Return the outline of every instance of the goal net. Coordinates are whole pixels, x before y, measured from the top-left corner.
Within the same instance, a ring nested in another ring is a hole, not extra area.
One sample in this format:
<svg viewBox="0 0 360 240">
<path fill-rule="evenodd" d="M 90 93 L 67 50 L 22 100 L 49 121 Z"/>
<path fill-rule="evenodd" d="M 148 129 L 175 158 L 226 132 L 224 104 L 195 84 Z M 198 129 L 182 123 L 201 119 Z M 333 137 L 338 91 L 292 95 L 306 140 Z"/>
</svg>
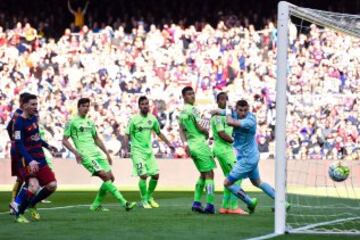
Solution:
<svg viewBox="0 0 360 240">
<path fill-rule="evenodd" d="M 276 179 L 275 232 L 280 234 L 286 232 L 293 233 L 360 234 L 360 88 L 360 15 L 354 15 L 330 12 L 298 7 L 281 1 L 278 13 L 277 98 L 276 147 Z M 289 212 L 284 210 L 290 204 Z"/>
</svg>

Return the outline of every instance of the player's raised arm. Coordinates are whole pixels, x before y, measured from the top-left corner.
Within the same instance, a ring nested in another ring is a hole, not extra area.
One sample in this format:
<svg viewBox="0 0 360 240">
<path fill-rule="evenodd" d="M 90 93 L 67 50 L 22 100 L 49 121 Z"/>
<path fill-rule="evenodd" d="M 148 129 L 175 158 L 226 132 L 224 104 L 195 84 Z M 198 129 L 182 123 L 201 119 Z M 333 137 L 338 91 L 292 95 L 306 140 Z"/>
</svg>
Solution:
<svg viewBox="0 0 360 240">
<path fill-rule="evenodd" d="M 256 126 L 256 120 L 254 116 L 250 116 L 245 118 L 245 119 L 238 120 L 234 119 L 230 116 L 227 116 L 227 124 L 234 127 L 239 127 L 247 129 L 250 129 Z"/>
<path fill-rule="evenodd" d="M 244 100 L 239 100 L 236 104 L 236 113 L 239 118 L 239 120 L 234 118 L 230 116 L 227 116 L 227 124 L 234 127 L 240 127 L 245 129 L 249 129 L 256 128 L 256 119 L 255 115 L 249 112 L 249 107 L 248 103 Z"/>
</svg>

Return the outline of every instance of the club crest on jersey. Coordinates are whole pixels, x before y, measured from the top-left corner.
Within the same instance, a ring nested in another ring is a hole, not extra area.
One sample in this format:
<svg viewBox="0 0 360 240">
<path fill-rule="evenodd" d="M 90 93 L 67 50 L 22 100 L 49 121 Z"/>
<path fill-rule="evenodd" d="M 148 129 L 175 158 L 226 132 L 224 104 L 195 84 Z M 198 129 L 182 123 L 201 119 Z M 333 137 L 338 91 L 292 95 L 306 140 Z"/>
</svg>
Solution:
<svg viewBox="0 0 360 240">
<path fill-rule="evenodd" d="M 147 123 L 150 125 L 152 124 L 152 121 L 150 120 L 149 119 Z"/>
<path fill-rule="evenodd" d="M 40 139 L 40 135 L 37 133 L 31 136 L 31 140 L 35 141 L 39 141 Z"/>
<path fill-rule="evenodd" d="M 221 120 L 219 116 L 217 116 L 216 119 L 216 123 L 219 124 L 221 123 Z"/>
</svg>

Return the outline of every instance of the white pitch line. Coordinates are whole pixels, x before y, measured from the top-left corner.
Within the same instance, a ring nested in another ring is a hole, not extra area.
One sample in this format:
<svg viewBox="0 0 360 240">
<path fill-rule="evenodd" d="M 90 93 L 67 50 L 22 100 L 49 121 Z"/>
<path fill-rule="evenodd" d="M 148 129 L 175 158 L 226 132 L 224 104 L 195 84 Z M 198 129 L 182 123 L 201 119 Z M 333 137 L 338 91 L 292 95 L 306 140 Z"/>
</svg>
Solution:
<svg viewBox="0 0 360 240">
<path fill-rule="evenodd" d="M 323 222 L 307 225 L 303 227 L 296 228 L 291 230 L 290 233 L 292 232 L 295 233 L 301 233 L 301 231 L 305 231 L 309 229 L 315 228 L 321 226 L 333 224 L 344 222 L 356 220 L 360 219 L 360 217 L 349 217 L 351 218 L 347 218 L 339 219 L 331 221 Z"/>
<path fill-rule="evenodd" d="M 53 210 L 68 209 L 72 208 L 85 207 L 90 207 L 90 204 L 81 204 L 77 205 L 73 205 L 63 206 L 55 207 L 41 208 L 37 208 L 37 209 L 42 211 L 42 210 L 46 211 Z M 181 207 L 185 205 L 175 204 L 169 204 L 164 206 L 171 207 Z M 113 207 L 120 206 L 117 204 L 105 204 L 103 206 L 109 207 Z M 3 211 L 5 212 L 0 212 L 0 215 L 5 215 L 9 214 L 9 211 Z M 260 206 L 256 208 L 270 208 L 273 206 Z"/>
<path fill-rule="evenodd" d="M 273 238 L 281 235 L 282 234 L 272 233 L 270 234 L 264 235 L 257 237 L 244 239 L 247 240 L 263 240 Z"/>
<path fill-rule="evenodd" d="M 78 205 L 61 206 L 59 207 L 43 208 L 38 208 L 38 210 L 51 210 L 66 209 L 72 208 L 83 207 L 90 207 L 90 205 L 86 204 L 88 205 L 82 204 L 80 204 Z M 4 215 L 9 214 L 9 211 L 4 211 L 6 212 L 0 212 L 0 215 Z"/>
</svg>

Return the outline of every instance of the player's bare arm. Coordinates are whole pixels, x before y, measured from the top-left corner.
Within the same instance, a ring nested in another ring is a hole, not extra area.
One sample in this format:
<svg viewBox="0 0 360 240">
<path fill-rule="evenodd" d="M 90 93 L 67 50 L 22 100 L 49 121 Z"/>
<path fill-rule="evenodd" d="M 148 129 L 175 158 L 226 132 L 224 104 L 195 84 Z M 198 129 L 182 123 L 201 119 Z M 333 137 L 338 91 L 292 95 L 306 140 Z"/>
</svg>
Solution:
<svg viewBox="0 0 360 240">
<path fill-rule="evenodd" d="M 82 160 L 82 157 L 81 156 L 77 151 L 72 145 L 69 140 L 69 137 L 67 136 L 63 136 L 62 144 L 71 152 L 75 155 L 77 163 L 80 164 Z"/>
<path fill-rule="evenodd" d="M 179 134 L 183 144 L 185 151 L 188 156 L 190 156 L 189 148 L 187 142 L 187 140 L 185 136 L 184 130 L 180 122 L 179 123 Z"/>
<path fill-rule="evenodd" d="M 166 143 L 169 148 L 170 148 L 173 154 L 175 152 L 175 148 L 165 136 L 161 131 L 158 135 L 159 138 Z"/>
</svg>

